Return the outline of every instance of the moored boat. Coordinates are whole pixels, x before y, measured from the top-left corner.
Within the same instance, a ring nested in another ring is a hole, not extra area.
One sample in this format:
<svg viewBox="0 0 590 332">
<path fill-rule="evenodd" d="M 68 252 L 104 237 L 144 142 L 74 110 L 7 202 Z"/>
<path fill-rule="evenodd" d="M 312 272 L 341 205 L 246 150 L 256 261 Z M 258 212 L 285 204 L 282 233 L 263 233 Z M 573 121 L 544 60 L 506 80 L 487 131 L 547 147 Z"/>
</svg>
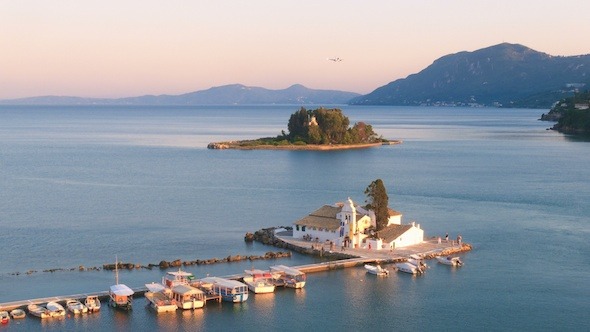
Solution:
<svg viewBox="0 0 590 332">
<path fill-rule="evenodd" d="M 20 309 L 15 309 L 11 311 L 10 314 L 11 315 L 13 319 L 24 319 L 26 316 L 26 314 L 24 310 Z"/>
<path fill-rule="evenodd" d="M 7 324 L 10 320 L 10 316 L 8 312 L 6 311 L 0 311 L 0 323 L 3 324 Z"/>
<path fill-rule="evenodd" d="M 163 285 L 155 283 L 145 285 L 148 290 L 144 295 L 149 304 L 152 309 L 158 313 L 167 312 L 173 312 L 177 310 L 177 306 L 176 303 L 169 295 L 170 290 L 165 288 Z"/>
<path fill-rule="evenodd" d="M 132 310 L 133 297 L 134 291 L 124 284 L 119 284 L 118 275 L 118 261 L 116 258 L 115 269 L 115 279 L 116 283 L 110 287 L 109 294 L 109 303 L 112 307 L 124 310 Z"/>
<path fill-rule="evenodd" d="M 246 276 L 243 277 L 243 280 L 247 285 L 250 291 L 257 294 L 266 293 L 271 293 L 275 291 L 275 286 L 272 281 L 272 277 L 271 272 L 254 269 L 252 270 L 245 270 Z"/>
<path fill-rule="evenodd" d="M 89 297 L 88 295 L 84 303 L 87 308 L 89 312 L 94 312 L 99 311 L 101 307 L 101 303 L 99 298 L 97 297 L 99 296 L 90 295 Z"/>
<path fill-rule="evenodd" d="M 395 264 L 396 268 L 398 271 L 406 273 L 415 275 L 424 273 L 424 269 L 407 262 L 403 262 L 401 263 L 397 263 Z"/>
<path fill-rule="evenodd" d="M 195 309 L 202 308 L 205 303 L 205 293 L 200 289 L 184 284 L 180 284 L 175 286 L 170 289 L 172 298 L 175 302 L 178 308 L 184 310 L 191 309 Z"/>
<path fill-rule="evenodd" d="M 43 305 L 33 304 L 29 304 L 27 307 L 28 312 L 32 315 L 40 318 L 43 319 L 52 317 L 51 312 Z"/>
<path fill-rule="evenodd" d="M 247 300 L 249 295 L 248 290 L 248 286 L 241 282 L 234 280 L 227 279 L 218 277 L 208 277 L 201 279 L 202 283 L 211 294 L 217 295 L 221 296 L 223 301 L 230 302 L 243 302 Z"/>
<path fill-rule="evenodd" d="M 389 271 L 388 270 L 383 268 L 379 265 L 375 265 L 365 264 L 364 267 L 368 273 L 379 276 L 387 276 L 389 275 Z"/>
<path fill-rule="evenodd" d="M 438 256 L 440 257 L 436 257 L 437 261 L 442 264 L 459 267 L 463 265 L 463 263 L 459 257 L 454 257 L 450 256 L 442 257 Z"/>
<path fill-rule="evenodd" d="M 273 278 L 277 284 L 292 288 L 304 288 L 306 281 L 306 274 L 296 269 L 283 265 L 270 266 L 273 276 Z"/>
<path fill-rule="evenodd" d="M 70 299 L 66 301 L 66 309 L 74 314 L 79 314 L 86 313 L 88 312 L 88 308 L 83 304 L 79 301 L 74 299 Z"/>
<path fill-rule="evenodd" d="M 177 285 L 190 285 L 196 281 L 194 275 L 189 272 L 183 271 L 179 269 L 178 271 L 173 271 L 167 272 L 165 276 L 162 279 L 162 284 L 166 287 L 170 289 Z"/>
<path fill-rule="evenodd" d="M 65 310 L 63 306 L 57 302 L 53 301 L 47 303 L 46 308 L 50 311 L 51 317 L 60 317 L 65 316 Z"/>
</svg>

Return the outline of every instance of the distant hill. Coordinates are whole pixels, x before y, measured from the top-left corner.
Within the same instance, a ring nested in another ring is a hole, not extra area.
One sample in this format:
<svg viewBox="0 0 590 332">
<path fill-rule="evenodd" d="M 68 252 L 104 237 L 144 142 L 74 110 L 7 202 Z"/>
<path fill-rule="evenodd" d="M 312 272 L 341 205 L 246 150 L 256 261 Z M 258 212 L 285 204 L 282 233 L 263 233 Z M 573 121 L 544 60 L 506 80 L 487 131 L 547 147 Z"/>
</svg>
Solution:
<svg viewBox="0 0 590 332">
<path fill-rule="evenodd" d="M 0 100 L 0 104 L 47 105 L 87 105 L 91 104 L 104 105 L 230 105 L 235 104 L 239 105 L 254 104 L 307 104 L 311 105 L 346 104 L 350 99 L 361 95 L 357 93 L 333 90 L 322 90 L 310 89 L 298 84 L 293 85 L 286 89 L 278 90 L 272 90 L 259 87 L 250 87 L 239 84 L 232 84 L 179 95 L 149 95 L 114 99 L 96 98 L 87 98 L 63 96 L 47 96 L 5 100 Z"/>
<path fill-rule="evenodd" d="M 590 55 L 570 56 L 553 56 L 539 52 L 518 44 L 504 43 L 471 52 L 462 52 L 441 57 L 432 64 L 420 72 L 403 79 L 399 79 L 379 88 L 368 94 L 352 99 L 349 104 L 378 105 L 464 105 L 547 108 L 560 99 L 572 95 L 577 89 L 590 86 Z"/>
</svg>

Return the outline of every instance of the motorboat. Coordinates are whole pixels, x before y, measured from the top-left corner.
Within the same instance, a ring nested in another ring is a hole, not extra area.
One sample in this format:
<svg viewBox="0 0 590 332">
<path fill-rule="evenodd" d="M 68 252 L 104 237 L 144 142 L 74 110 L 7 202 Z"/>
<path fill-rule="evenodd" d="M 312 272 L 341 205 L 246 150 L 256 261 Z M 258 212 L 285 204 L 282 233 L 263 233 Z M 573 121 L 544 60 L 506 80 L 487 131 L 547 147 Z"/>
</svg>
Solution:
<svg viewBox="0 0 590 332">
<path fill-rule="evenodd" d="M 407 261 L 407 262 L 412 264 L 424 270 L 428 268 L 428 266 L 424 261 L 423 257 L 420 256 L 415 254 L 411 254 Z"/>
<path fill-rule="evenodd" d="M 274 281 L 278 285 L 283 285 L 287 287 L 294 288 L 304 288 L 306 281 L 306 274 L 296 269 L 283 265 L 270 266 Z"/>
<path fill-rule="evenodd" d="M 395 265 L 397 270 L 401 272 L 408 273 L 413 275 L 420 274 L 424 273 L 424 269 L 413 264 L 407 262 L 404 262 L 400 263 L 396 263 Z"/>
<path fill-rule="evenodd" d="M 245 302 L 248 298 L 248 286 L 241 282 L 234 280 L 227 279 L 219 277 L 208 277 L 201 279 L 202 283 L 211 294 L 221 296 L 222 300 L 228 302 Z"/>
<path fill-rule="evenodd" d="M 79 301 L 74 299 L 71 299 L 66 301 L 66 309 L 74 314 L 79 314 L 86 313 L 88 312 L 88 308 L 83 304 Z"/>
<path fill-rule="evenodd" d="M 442 257 L 438 256 L 440 257 L 436 257 L 437 261 L 440 263 L 447 265 L 459 267 L 463 265 L 463 263 L 460 258 L 455 256 L 455 257 L 450 256 Z"/>
<path fill-rule="evenodd" d="M 28 312 L 32 315 L 40 318 L 43 319 L 52 317 L 51 313 L 44 305 L 36 304 L 29 304 L 27 307 Z"/>
<path fill-rule="evenodd" d="M 170 289 L 172 299 L 175 301 L 177 308 L 185 310 L 202 308 L 205 303 L 205 294 L 203 290 L 184 284 L 180 284 L 175 286 Z"/>
<path fill-rule="evenodd" d="M 11 311 L 10 314 L 12 317 L 12 319 L 24 319 L 26 316 L 26 314 L 24 310 L 20 309 L 15 309 Z"/>
<path fill-rule="evenodd" d="M 379 265 L 375 265 L 365 264 L 364 267 L 368 273 L 379 276 L 387 276 L 389 275 L 389 271 L 388 270 L 383 268 Z"/>
<path fill-rule="evenodd" d="M 84 303 L 87 308 L 89 312 L 94 312 L 99 311 L 101 307 L 101 303 L 98 297 L 99 296 L 91 295 L 89 297 L 88 295 Z"/>
<path fill-rule="evenodd" d="M 115 269 L 115 279 L 116 283 L 110 287 L 109 294 L 109 303 L 112 307 L 124 310 L 132 310 L 133 297 L 134 291 L 130 288 L 124 284 L 120 284 L 118 278 L 118 261 L 116 258 Z"/>
<path fill-rule="evenodd" d="M 9 323 L 10 319 L 10 316 L 8 312 L 6 311 L 0 311 L 0 322 L 1 324 L 5 324 Z"/>
<path fill-rule="evenodd" d="M 65 316 L 65 310 L 63 306 L 57 302 L 55 301 L 51 301 L 46 304 L 46 308 L 50 311 L 51 317 L 60 317 Z"/>
<path fill-rule="evenodd" d="M 252 270 L 245 270 L 246 276 L 243 277 L 243 280 L 247 285 L 250 291 L 256 294 L 267 293 L 271 293 L 275 291 L 275 285 L 272 281 L 272 276 L 271 272 L 254 269 Z"/>
<path fill-rule="evenodd" d="M 151 308 L 158 313 L 167 312 L 173 312 L 177 310 L 176 301 L 170 297 L 170 290 L 165 288 L 163 285 L 155 283 L 145 285 L 148 290 L 144 295 L 148 302 Z"/>
</svg>

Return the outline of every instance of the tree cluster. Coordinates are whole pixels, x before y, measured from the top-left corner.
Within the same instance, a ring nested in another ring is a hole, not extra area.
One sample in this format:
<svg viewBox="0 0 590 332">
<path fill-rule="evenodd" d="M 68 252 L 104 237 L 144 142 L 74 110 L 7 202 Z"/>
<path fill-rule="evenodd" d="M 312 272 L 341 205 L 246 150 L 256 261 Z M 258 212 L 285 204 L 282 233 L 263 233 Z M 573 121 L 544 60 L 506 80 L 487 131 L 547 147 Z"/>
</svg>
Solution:
<svg viewBox="0 0 590 332">
<path fill-rule="evenodd" d="M 291 115 L 288 124 L 289 135 L 283 132 L 283 137 L 292 143 L 301 142 L 308 144 L 353 144 L 370 143 L 382 141 L 373 130 L 371 125 L 366 124 L 362 122 L 356 123 L 351 127 L 349 127 L 350 122 L 348 117 L 344 116 L 340 109 L 329 109 L 321 108 L 314 110 L 307 110 L 303 107 L 299 110 Z"/>
<path fill-rule="evenodd" d="M 557 116 L 558 122 L 554 125 L 553 129 L 566 133 L 573 134 L 590 134 L 590 109 L 580 109 L 576 108 L 576 105 L 584 105 L 588 106 L 590 103 L 590 91 L 576 93 L 573 97 L 566 98 L 559 101 L 551 110 L 548 114 L 556 113 L 560 115 Z"/>
</svg>

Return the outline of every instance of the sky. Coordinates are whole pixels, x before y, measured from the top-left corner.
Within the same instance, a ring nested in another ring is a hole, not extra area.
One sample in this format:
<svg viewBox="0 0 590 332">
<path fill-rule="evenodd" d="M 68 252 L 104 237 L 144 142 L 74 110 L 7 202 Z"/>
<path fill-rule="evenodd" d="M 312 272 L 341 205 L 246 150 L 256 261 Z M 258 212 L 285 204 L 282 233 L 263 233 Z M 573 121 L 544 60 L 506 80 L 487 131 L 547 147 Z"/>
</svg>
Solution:
<svg viewBox="0 0 590 332">
<path fill-rule="evenodd" d="M 424 1 L 418 0 L 232 0 L 116 0 L 0 0 L 0 99 L 50 95 L 113 98 L 145 95 L 180 94 L 235 83 L 272 89 L 283 89 L 295 84 L 302 84 L 308 88 L 342 90 L 366 94 L 381 86 L 420 71 L 442 56 L 463 51 L 472 51 L 505 42 L 520 44 L 551 55 L 570 56 L 590 53 L 590 1 L 443 0 Z M 335 57 L 342 58 L 340 62 L 326 60 Z"/>
</svg>

